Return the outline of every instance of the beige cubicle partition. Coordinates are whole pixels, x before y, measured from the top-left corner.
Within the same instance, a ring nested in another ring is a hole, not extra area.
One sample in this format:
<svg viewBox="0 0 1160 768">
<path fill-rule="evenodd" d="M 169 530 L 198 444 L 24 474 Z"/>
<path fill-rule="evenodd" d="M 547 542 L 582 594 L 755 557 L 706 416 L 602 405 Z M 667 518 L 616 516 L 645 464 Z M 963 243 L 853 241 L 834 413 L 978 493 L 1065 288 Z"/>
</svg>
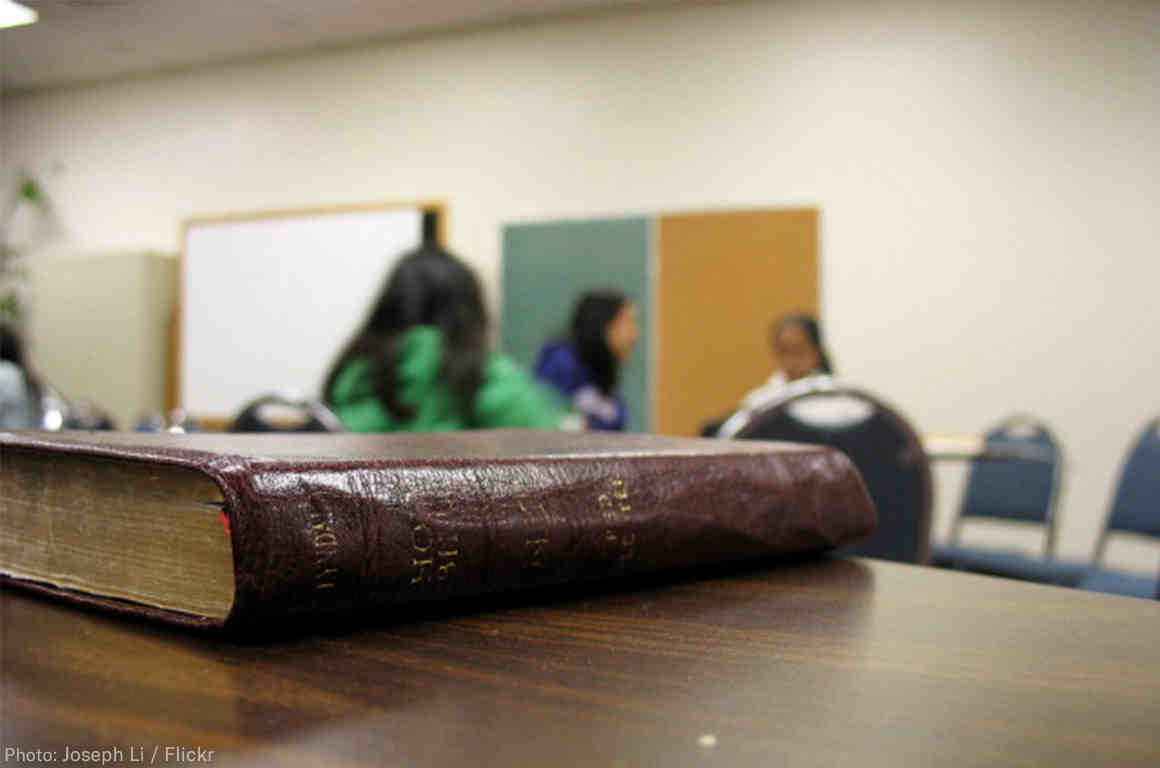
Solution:
<svg viewBox="0 0 1160 768">
<path fill-rule="evenodd" d="M 724 416 L 734 408 L 745 392 L 767 378 L 773 372 L 768 331 L 776 318 L 788 312 L 819 312 L 818 209 L 802 208 L 661 215 L 657 220 L 656 275 L 654 280 L 655 342 L 653 412 L 653 429 L 662 434 L 695 435 L 706 420 Z"/>
<path fill-rule="evenodd" d="M 175 302 L 178 261 L 172 255 L 143 252 L 108 252 L 64 255 L 31 261 L 29 273 L 33 301 L 29 318 L 29 353 L 40 376 L 69 399 L 90 401 L 109 413 L 120 428 L 131 429 L 141 416 L 160 413 L 165 406 L 168 360 L 167 330 Z"/>
</svg>

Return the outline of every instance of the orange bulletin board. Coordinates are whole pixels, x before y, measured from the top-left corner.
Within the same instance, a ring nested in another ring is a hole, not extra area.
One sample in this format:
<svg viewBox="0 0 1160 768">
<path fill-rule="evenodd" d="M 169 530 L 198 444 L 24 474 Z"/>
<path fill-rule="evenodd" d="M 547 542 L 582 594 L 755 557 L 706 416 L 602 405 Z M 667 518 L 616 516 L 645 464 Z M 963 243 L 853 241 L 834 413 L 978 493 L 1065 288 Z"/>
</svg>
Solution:
<svg viewBox="0 0 1160 768">
<path fill-rule="evenodd" d="M 697 435 L 703 422 L 729 414 L 747 391 L 763 382 L 773 371 L 768 329 L 776 318 L 788 312 L 819 312 L 818 209 L 804 208 L 663 215 L 657 219 L 653 390 L 653 428 L 661 434 Z"/>
</svg>

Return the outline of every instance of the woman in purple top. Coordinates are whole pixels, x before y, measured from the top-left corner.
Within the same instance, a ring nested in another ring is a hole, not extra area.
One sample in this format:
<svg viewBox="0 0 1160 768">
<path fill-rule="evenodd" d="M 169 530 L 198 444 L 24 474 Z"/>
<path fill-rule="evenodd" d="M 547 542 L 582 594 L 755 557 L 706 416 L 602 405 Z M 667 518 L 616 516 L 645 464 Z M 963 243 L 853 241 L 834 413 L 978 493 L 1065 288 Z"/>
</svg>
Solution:
<svg viewBox="0 0 1160 768">
<path fill-rule="evenodd" d="M 627 410 L 623 399 L 617 392 L 620 367 L 630 356 L 639 335 L 635 306 L 622 294 L 614 292 L 590 292 L 582 296 L 573 313 L 570 336 L 567 341 L 549 343 L 540 352 L 535 369 L 537 377 L 554 387 L 570 399 L 573 409 L 584 418 L 588 429 L 624 431 L 627 420 Z"/>
</svg>

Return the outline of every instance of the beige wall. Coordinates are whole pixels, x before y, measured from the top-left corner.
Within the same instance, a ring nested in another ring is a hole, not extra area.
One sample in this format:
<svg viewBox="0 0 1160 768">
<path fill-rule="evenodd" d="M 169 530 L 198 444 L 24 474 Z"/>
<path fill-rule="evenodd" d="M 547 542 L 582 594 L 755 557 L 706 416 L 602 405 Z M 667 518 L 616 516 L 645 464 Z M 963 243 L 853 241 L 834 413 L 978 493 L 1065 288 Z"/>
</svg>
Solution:
<svg viewBox="0 0 1160 768">
<path fill-rule="evenodd" d="M 976 430 L 1014 409 L 1036 411 L 1059 430 L 1071 457 L 1061 544 L 1065 555 L 1084 556 L 1098 530 L 1121 454 L 1137 427 L 1159 409 L 1157 202 L 1160 198 L 1160 5 L 1147 2 L 843 2 L 708 4 L 559 20 L 17 96 L 4 103 L 4 162 L 25 165 L 40 175 L 61 217 L 62 248 L 176 250 L 179 221 L 192 214 L 400 198 L 446 198 L 450 205 L 450 242 L 478 266 L 496 298 L 500 223 L 516 219 L 740 206 L 815 205 L 822 209 L 822 302 L 840 372 L 896 401 L 926 430 Z M 1155 557 L 1135 552 L 1132 562 L 1154 567 Z"/>
</svg>

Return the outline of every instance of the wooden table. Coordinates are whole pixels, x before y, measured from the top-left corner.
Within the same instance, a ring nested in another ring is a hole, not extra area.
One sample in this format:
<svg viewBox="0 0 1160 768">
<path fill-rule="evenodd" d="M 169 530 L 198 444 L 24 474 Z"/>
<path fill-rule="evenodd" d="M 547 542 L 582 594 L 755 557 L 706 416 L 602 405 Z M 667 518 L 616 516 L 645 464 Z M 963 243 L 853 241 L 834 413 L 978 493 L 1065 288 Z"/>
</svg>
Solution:
<svg viewBox="0 0 1160 768">
<path fill-rule="evenodd" d="M 1056 457 L 1053 452 L 1039 445 L 1023 444 L 988 445 L 984 435 L 935 433 L 923 435 L 921 439 L 924 451 L 930 460 L 939 461 L 1015 461 L 1049 463 L 1056 461 Z"/>
<path fill-rule="evenodd" d="M 120 746 L 123 763 L 160 745 L 159 766 L 166 746 L 212 749 L 214 765 L 388 765 L 821 766 L 1160 765 L 1160 604 L 882 562 L 828 560 L 639 584 L 630 589 L 592 591 L 407 617 L 394 624 L 253 647 L 94 614 L 11 591 L 2 593 L 2 745 L 29 750 Z"/>
</svg>

